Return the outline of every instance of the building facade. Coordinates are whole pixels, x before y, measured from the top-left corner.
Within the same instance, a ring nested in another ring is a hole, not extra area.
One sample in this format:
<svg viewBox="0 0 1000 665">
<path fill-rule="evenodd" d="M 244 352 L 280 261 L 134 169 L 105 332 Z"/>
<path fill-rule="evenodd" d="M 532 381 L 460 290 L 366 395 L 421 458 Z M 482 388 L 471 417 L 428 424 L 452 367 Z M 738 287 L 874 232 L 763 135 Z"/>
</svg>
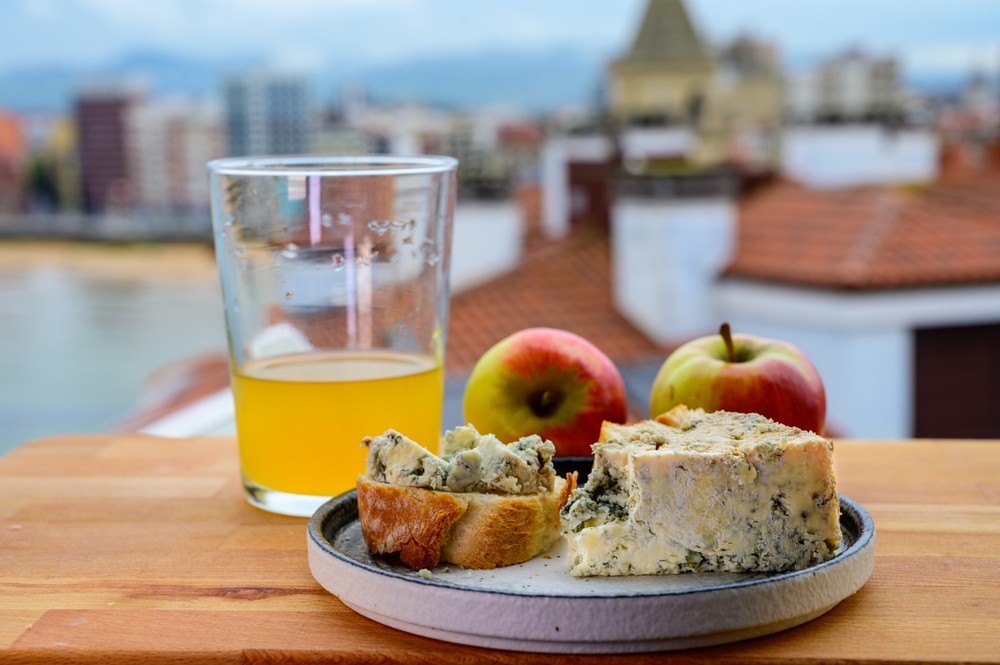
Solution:
<svg viewBox="0 0 1000 665">
<path fill-rule="evenodd" d="M 281 155 L 310 153 L 316 126 L 308 78 L 299 75 L 258 70 L 231 77 L 224 84 L 225 121 L 228 139 L 228 154 L 233 155 Z"/>
<path fill-rule="evenodd" d="M 656 169 L 658 160 L 675 169 L 678 158 L 695 169 L 733 162 L 744 168 L 766 170 L 775 166 L 779 152 L 778 138 L 782 113 L 782 88 L 775 47 L 744 35 L 721 49 L 714 48 L 700 35 L 681 0 L 650 0 L 629 50 L 610 65 L 608 72 L 608 110 L 616 126 L 632 129 L 669 128 L 689 133 L 684 154 L 648 155 L 644 165 Z"/>
<path fill-rule="evenodd" d="M 180 213 L 206 210 L 209 204 L 209 190 L 205 167 L 209 160 L 224 156 L 226 147 L 221 108 L 214 104 L 184 100 L 169 100 L 138 104 L 131 108 L 126 119 L 126 147 L 134 207 L 144 212 Z"/>
<path fill-rule="evenodd" d="M 1000 150 L 995 160 L 973 171 L 945 175 L 920 190 L 871 185 L 827 190 L 810 189 L 787 181 L 775 183 L 738 203 L 718 197 L 683 201 L 674 197 L 617 199 L 613 217 L 614 292 L 616 305 L 626 318 L 653 340 L 667 346 L 714 332 L 721 321 L 728 321 L 735 331 L 790 342 L 803 351 L 816 365 L 826 387 L 829 429 L 841 436 L 864 438 L 996 438 L 1000 433 L 1000 260 L 994 248 L 1000 245 L 1000 208 L 993 193 L 1000 168 Z"/>
<path fill-rule="evenodd" d="M 84 211 L 90 213 L 101 213 L 130 206 L 133 199 L 129 178 L 128 154 L 126 124 L 129 110 L 144 98 L 141 89 L 128 84 L 103 84 L 84 89 L 76 100 L 74 114 L 76 120 L 80 166 L 82 205 Z"/>
<path fill-rule="evenodd" d="M 608 97 L 611 114 L 624 123 L 638 125 L 699 124 L 716 68 L 715 57 L 695 28 L 681 0 L 650 0 L 632 43 L 624 56 L 610 63 L 608 80 Z"/>
<path fill-rule="evenodd" d="M 793 123 L 900 122 L 906 114 L 907 100 L 897 61 L 890 57 L 874 57 L 860 51 L 852 51 L 827 60 L 816 67 L 790 76 L 787 81 L 786 116 Z"/>
</svg>

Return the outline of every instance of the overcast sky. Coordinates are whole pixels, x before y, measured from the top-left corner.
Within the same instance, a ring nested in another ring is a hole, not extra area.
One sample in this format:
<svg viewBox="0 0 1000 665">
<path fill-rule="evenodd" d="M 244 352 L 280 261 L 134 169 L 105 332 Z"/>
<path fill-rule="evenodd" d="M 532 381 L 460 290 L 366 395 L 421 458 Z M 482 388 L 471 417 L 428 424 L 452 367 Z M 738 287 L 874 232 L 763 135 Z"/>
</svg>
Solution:
<svg viewBox="0 0 1000 665">
<path fill-rule="evenodd" d="M 330 66 L 339 61 L 367 64 L 433 55 L 469 53 L 494 48 L 590 47 L 601 53 L 618 53 L 628 44 L 646 0 L 0 0 L 0 72 L 25 65 L 56 64 L 101 65 L 127 52 L 154 50 L 197 57 L 264 56 L 295 67 Z M 744 31 L 776 41 L 785 57 L 796 63 L 859 45 L 874 53 L 899 55 L 906 69 L 924 73 L 967 72 L 976 67 L 995 73 L 1000 67 L 1000 0 L 688 0 L 688 6 L 706 36 L 719 42 Z"/>
</svg>

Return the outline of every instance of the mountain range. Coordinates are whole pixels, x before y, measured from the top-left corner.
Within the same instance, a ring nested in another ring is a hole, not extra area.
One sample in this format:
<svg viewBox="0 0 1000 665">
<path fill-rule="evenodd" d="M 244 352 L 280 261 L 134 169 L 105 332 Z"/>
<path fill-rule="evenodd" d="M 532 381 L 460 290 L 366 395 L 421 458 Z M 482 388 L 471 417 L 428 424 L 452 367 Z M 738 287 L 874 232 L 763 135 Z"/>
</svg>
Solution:
<svg viewBox="0 0 1000 665">
<path fill-rule="evenodd" d="M 465 56 L 422 58 L 395 63 L 368 66 L 340 63 L 320 68 L 312 74 L 316 97 L 321 103 L 335 99 L 344 86 L 360 87 L 373 99 L 388 101 L 418 101 L 458 108 L 500 104 L 538 111 L 564 105 L 592 102 L 597 93 L 609 55 L 565 48 L 533 52 L 495 51 Z M 58 112 L 68 110 L 80 88 L 92 82 L 125 79 L 142 82 L 152 96 L 179 94 L 200 98 L 218 97 L 226 75 L 263 64 L 260 58 L 246 57 L 220 61 L 206 60 L 159 52 L 134 52 L 99 67 L 79 67 L 68 65 L 41 65 L 0 71 L 0 107 L 20 111 Z"/>
<path fill-rule="evenodd" d="M 532 51 L 497 50 L 468 55 L 430 57 L 377 65 L 339 62 L 318 68 L 312 75 L 316 98 L 322 103 L 334 101 L 345 86 L 363 90 L 375 101 L 417 101 L 454 108 L 500 105 L 531 111 L 543 111 L 564 105 L 591 104 L 599 94 L 606 68 L 614 54 L 566 47 Z M 129 53 L 103 66 L 40 65 L 0 71 L 0 110 L 58 112 L 70 109 L 76 92 L 87 83 L 125 78 L 143 82 L 152 96 L 177 94 L 200 98 L 218 97 L 226 75 L 265 63 L 262 58 L 249 56 L 220 60 L 198 59 L 165 52 L 146 51 Z M 955 93 L 966 80 L 960 76 L 908 72 L 905 83 L 917 90 L 935 95 Z M 795 70 L 794 59 L 787 64 Z"/>
</svg>

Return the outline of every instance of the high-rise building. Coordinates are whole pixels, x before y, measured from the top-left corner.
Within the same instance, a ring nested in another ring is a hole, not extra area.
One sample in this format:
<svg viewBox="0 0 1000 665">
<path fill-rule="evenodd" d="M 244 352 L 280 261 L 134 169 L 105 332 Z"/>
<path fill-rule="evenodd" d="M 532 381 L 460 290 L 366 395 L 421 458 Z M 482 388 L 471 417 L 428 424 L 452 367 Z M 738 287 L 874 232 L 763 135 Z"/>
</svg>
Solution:
<svg viewBox="0 0 1000 665">
<path fill-rule="evenodd" d="M 231 77 L 225 82 L 224 91 L 226 127 L 228 136 L 228 151 L 230 155 L 261 155 L 302 154 L 310 151 L 315 129 L 315 121 L 309 83 L 304 76 L 260 70 L 256 70 Z"/>
<path fill-rule="evenodd" d="M 111 209 L 131 206 L 132 196 L 129 180 L 126 128 L 126 118 L 129 109 L 143 98 L 142 90 L 133 84 L 124 81 L 88 86 L 77 96 L 75 107 L 81 175 L 83 207 L 86 212 L 99 213 Z"/>
<path fill-rule="evenodd" d="M 214 104 L 180 99 L 171 99 L 139 104 L 131 108 L 127 117 L 127 154 L 130 167 L 130 180 L 136 208 L 149 212 L 187 212 L 207 209 L 209 202 L 208 180 L 205 170 L 206 161 L 225 155 L 225 141 L 221 108 Z"/>
<path fill-rule="evenodd" d="M 791 76 L 787 82 L 786 111 L 790 121 L 812 123 L 873 122 L 898 121 L 905 115 L 906 96 L 902 83 L 897 61 L 890 57 L 879 58 L 854 50 L 827 60 L 817 67 Z"/>
</svg>

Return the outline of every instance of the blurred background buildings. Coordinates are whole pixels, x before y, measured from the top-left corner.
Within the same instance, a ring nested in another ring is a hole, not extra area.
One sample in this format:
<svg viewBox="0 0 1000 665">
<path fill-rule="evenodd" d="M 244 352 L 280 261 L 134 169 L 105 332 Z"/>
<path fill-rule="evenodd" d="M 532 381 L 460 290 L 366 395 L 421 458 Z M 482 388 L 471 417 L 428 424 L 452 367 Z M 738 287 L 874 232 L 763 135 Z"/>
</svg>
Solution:
<svg viewBox="0 0 1000 665">
<path fill-rule="evenodd" d="M 224 84 L 225 128 L 228 139 L 228 155 L 309 154 L 316 133 L 315 118 L 309 83 L 304 76 L 258 70 L 231 76 Z"/>
<path fill-rule="evenodd" d="M 490 344 L 522 326 L 550 325 L 579 331 L 623 364 L 637 411 L 654 371 L 670 349 L 729 320 L 736 329 L 790 340 L 814 358 L 828 386 L 831 427 L 840 434 L 865 437 L 1000 436 L 1000 54 L 993 71 L 971 68 L 964 83 L 942 92 L 909 86 L 903 61 L 853 45 L 793 70 L 784 65 L 779 43 L 746 32 L 719 44 L 708 40 L 682 0 L 647 0 L 628 40 L 593 73 L 600 89 L 585 103 L 530 110 L 512 104 L 467 106 L 406 98 L 392 102 L 356 84 L 320 91 L 315 78 L 287 68 L 243 67 L 220 76 L 209 95 L 161 95 L 128 79 L 86 81 L 75 87 L 66 112 L 0 109 L 0 237 L 211 241 L 205 161 L 225 155 L 290 154 L 441 153 L 460 158 L 449 370 L 460 376 Z M 951 415 L 961 405 L 976 411 L 964 428 L 957 428 Z"/>
<path fill-rule="evenodd" d="M 128 214 L 148 233 L 153 227 L 143 216 L 163 216 L 160 232 L 168 235 L 178 216 L 196 217 L 205 228 L 207 204 L 200 165 L 207 159 L 223 155 L 391 152 L 395 153 L 444 152 L 461 158 L 464 189 L 472 196 L 508 196 L 522 183 L 538 176 L 544 142 L 571 135 L 603 136 L 608 146 L 596 149 L 631 173 L 698 173 L 736 171 L 742 176 L 783 175 L 812 184 L 842 186 L 852 179 L 828 171 L 860 170 L 859 160 L 879 162 L 890 172 L 861 174 L 858 181 L 927 181 L 935 177 L 940 145 L 961 142 L 973 160 L 982 160 L 998 131 L 998 75 L 971 70 L 965 87 L 945 93 L 922 93 L 905 85 L 900 61 L 856 47 L 794 71 L 783 71 L 778 44 L 746 33 L 722 45 L 708 42 L 681 0 L 648 1 L 631 39 L 596 75 L 602 89 L 593 104 L 536 111 L 492 107 L 465 108 L 418 102 L 374 103 L 363 88 L 350 84 L 333 96 L 317 94 L 315 79 L 303 73 L 259 66 L 233 71 L 218 79 L 214 95 L 158 97 L 128 77 L 81 82 L 75 89 L 69 113 L 9 109 L 0 116 L 0 204 L 7 216 L 0 221 L 0 233 L 28 233 L 72 227 L 46 219 L 49 213 Z M 74 218 L 81 228 L 100 229 L 101 223 Z M 891 136 L 893 149 L 881 139 Z"/>
</svg>

